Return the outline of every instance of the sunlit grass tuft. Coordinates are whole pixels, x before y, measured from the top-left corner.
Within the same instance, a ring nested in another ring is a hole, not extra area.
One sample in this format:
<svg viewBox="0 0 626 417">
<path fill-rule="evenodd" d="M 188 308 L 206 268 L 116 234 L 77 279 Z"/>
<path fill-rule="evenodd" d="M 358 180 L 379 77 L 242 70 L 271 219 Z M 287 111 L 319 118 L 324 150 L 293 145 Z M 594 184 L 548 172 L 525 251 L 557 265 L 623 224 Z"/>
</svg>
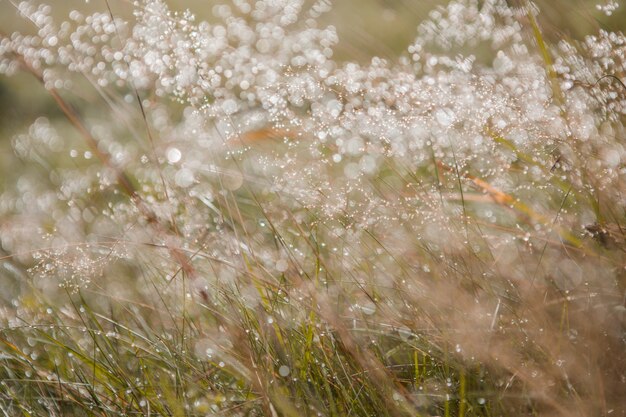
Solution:
<svg viewBox="0 0 626 417">
<path fill-rule="evenodd" d="M 582 43 L 564 40 L 555 45 L 543 32 L 536 7 L 527 2 L 513 7 L 501 0 L 457 1 L 436 9 L 420 26 L 407 54 L 390 61 L 374 57 L 369 64 L 333 60 L 338 32 L 317 22 L 329 9 L 327 2 L 237 2 L 213 8 L 217 23 L 199 22 L 191 12 L 175 12 L 160 0 L 145 0 L 135 5 L 135 19 L 117 18 L 113 1 L 100 13 L 85 15 L 75 10 L 64 23 L 56 25 L 51 7 L 23 1 L 13 5 L 39 35 L 0 35 L 0 73 L 28 72 L 58 110 L 12 138 L 16 184 L 6 184 L 0 195 L 0 413 L 7 416 L 473 416 L 568 416 L 625 415 L 624 296 L 626 289 L 624 237 L 624 116 L 626 109 L 624 34 L 604 31 Z M 86 90 L 98 92 L 98 104 L 84 100 Z"/>
</svg>

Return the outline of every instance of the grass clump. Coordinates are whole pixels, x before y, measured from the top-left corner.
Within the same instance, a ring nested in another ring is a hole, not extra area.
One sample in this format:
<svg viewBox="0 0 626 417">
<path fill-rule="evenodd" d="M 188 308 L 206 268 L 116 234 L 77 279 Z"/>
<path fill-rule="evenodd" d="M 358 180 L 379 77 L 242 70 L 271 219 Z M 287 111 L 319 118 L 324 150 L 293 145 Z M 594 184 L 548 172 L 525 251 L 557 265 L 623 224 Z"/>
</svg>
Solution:
<svg viewBox="0 0 626 417">
<path fill-rule="evenodd" d="M 502 0 L 458 0 L 432 10 L 404 55 L 393 59 L 373 58 L 367 63 L 333 59 L 339 41 L 335 27 L 321 24 L 328 1 L 238 1 L 213 7 L 214 20 L 201 21 L 190 11 L 174 11 L 163 0 L 144 0 L 132 4 L 133 18 L 122 18 L 112 0 L 92 15 L 75 10 L 60 24 L 52 16 L 54 7 L 29 1 L 10 3 L 30 28 L 0 37 L 0 73 L 25 73 L 46 92 L 57 113 L 36 118 L 25 131 L 12 136 L 13 157 L 0 196 L 0 263 L 4 290 L 0 296 L 0 410 L 4 415 L 113 416 L 405 416 L 624 415 L 625 363 L 624 352 L 624 167 L 626 40 L 621 32 L 603 31 L 582 41 L 551 42 L 541 30 L 538 7 L 528 2 L 513 6 Z"/>
</svg>

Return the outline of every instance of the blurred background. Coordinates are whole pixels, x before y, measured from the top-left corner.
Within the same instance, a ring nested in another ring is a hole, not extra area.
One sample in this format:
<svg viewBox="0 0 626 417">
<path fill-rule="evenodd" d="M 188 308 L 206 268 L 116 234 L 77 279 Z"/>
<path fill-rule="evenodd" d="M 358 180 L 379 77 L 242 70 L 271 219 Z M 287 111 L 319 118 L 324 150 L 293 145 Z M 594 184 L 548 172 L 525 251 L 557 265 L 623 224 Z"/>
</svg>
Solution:
<svg viewBox="0 0 626 417">
<path fill-rule="evenodd" d="M 335 60 L 368 62 L 373 55 L 393 60 L 405 53 L 407 46 L 415 39 L 417 25 L 435 8 L 447 4 L 448 0 L 337 0 L 333 2 L 333 10 L 322 17 L 322 24 L 334 25 L 338 30 L 340 42 L 335 52 Z M 10 147 L 11 137 L 31 124 L 37 117 L 44 116 L 54 122 L 56 118 L 60 122 L 64 117 L 52 99 L 30 74 L 21 74 L 10 78 L 0 75 L 0 191 L 15 179 L 13 173 L 23 168 L 18 167 Z M 583 39 L 586 35 L 595 33 L 602 28 L 613 31 L 626 31 L 626 6 L 620 7 L 609 17 L 596 7 L 612 0 L 539 0 L 535 3 L 541 8 L 541 24 L 546 38 L 553 42 L 563 39 Z M 79 10 L 84 14 L 107 10 L 107 2 L 103 0 L 49 0 L 54 15 L 58 22 L 65 20 L 71 10 Z M 25 33 L 33 32 L 33 25 L 22 18 L 16 10 L 17 0 L 0 0 L 0 33 L 8 34 L 14 31 Z M 215 19 L 212 12 L 213 6 L 227 2 L 226 0 L 166 0 L 173 10 L 191 10 L 199 19 L 211 21 Z M 114 15 L 132 19 L 132 0 L 107 0 Z M 98 111 L 98 94 L 85 88 L 78 99 L 91 105 L 81 109 L 85 112 Z M 507 0 L 513 4 L 526 0 Z"/>
</svg>

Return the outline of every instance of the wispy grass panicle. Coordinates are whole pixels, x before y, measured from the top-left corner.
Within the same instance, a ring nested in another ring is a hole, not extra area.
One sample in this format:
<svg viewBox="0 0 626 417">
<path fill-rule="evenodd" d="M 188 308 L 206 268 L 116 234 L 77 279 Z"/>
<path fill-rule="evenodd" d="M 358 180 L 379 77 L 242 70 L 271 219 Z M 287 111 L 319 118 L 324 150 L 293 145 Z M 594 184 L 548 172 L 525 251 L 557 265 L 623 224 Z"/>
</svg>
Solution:
<svg viewBox="0 0 626 417">
<path fill-rule="evenodd" d="M 12 136 L 11 166 L 0 189 L 0 325 L 0 412 L 5 415 L 322 416 L 624 416 L 625 359 L 625 181 L 626 37 L 605 28 L 579 42 L 545 37 L 540 8 L 529 2 L 455 0 L 434 9 L 418 27 L 404 55 L 357 62 L 334 57 L 341 28 L 324 23 L 329 1 L 237 0 L 213 7 L 210 20 L 161 0 L 143 0 L 128 4 L 111 0 L 98 12 L 78 6 L 59 22 L 57 7 L 32 1 L 10 2 L 11 13 L 24 20 L 25 31 L 0 35 L 0 74 L 19 81 L 26 73 L 51 108 Z"/>
</svg>

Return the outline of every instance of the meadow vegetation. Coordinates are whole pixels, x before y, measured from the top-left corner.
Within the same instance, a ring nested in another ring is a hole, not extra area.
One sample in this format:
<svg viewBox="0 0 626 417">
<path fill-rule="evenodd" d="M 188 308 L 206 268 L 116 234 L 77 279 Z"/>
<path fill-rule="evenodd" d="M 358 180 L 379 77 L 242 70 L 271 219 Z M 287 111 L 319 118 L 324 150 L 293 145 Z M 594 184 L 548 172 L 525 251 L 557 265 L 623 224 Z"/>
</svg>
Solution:
<svg viewBox="0 0 626 417">
<path fill-rule="evenodd" d="M 64 19 L 54 15 L 56 6 L 33 1 L 2 0 L 24 30 L 0 34 L 0 73 L 6 85 L 25 82 L 43 91 L 41 113 L 9 138 L 12 151 L 0 156 L 0 405 L 3 416 L 613 416 L 626 416 L 626 35 L 602 25 L 582 38 L 566 37 L 566 29 L 548 25 L 538 5 L 524 0 L 453 0 L 427 13 L 403 53 L 350 60 L 350 49 L 341 46 L 337 27 L 323 23 L 332 9 L 330 0 L 235 0 L 212 6 L 210 21 L 161 0 L 134 0 L 130 17 L 116 11 L 125 0 L 101 1 L 96 12 L 75 7 Z M 619 10 L 613 1 L 597 6 L 608 15 Z"/>
</svg>

